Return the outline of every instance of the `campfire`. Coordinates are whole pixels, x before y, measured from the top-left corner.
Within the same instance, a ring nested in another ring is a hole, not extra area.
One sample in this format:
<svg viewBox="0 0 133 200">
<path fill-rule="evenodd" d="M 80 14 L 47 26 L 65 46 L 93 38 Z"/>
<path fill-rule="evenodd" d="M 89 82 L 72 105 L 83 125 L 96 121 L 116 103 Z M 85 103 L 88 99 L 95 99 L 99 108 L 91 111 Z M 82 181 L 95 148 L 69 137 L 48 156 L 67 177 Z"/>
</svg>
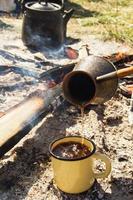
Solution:
<svg viewBox="0 0 133 200">
<path fill-rule="evenodd" d="M 55 104 L 59 104 L 55 101 L 61 96 L 62 92 L 60 83 L 61 84 L 65 76 L 71 72 L 76 64 L 76 62 L 70 63 L 72 64 L 59 65 L 47 71 L 43 72 L 39 74 L 36 73 L 35 74 L 33 70 L 31 74 L 28 69 L 26 70 L 22 69 L 21 70 L 19 66 L 7 65 L 1 65 L 0 67 L 1 73 L 11 73 L 9 72 L 17 73 L 33 77 L 33 78 L 37 78 L 42 82 L 41 84 L 43 85 L 42 90 L 37 90 L 29 95 L 26 99 L 16 106 L 16 105 L 10 110 L 5 113 L 2 112 L 1 115 L 0 127 L 2 132 L 1 136 L 0 156 L 2 156 L 11 148 L 23 137 L 28 133 L 31 128 L 32 130 L 32 124 L 38 123 L 38 119 L 41 119 L 40 116 L 44 117 L 45 114 L 55 107 Z M 123 53 L 121 57 L 120 58 L 119 53 L 114 56 L 106 56 L 110 61 L 113 57 L 114 63 L 121 63 L 122 60 L 126 58 L 129 60 Z M 12 124 L 12 116 L 15 120 L 15 116 L 19 116 L 18 115 L 22 116 L 22 119 L 20 116 L 19 120 Z M 130 68 L 126 68 L 127 73 L 124 73 L 124 76 L 133 71 L 132 67 L 128 67 Z M 39 53 L 34 55 L 38 58 L 42 57 L 42 53 Z M 6 86 L 6 90 L 10 89 L 12 87 L 10 86 Z M 33 81 L 31 84 L 35 85 L 38 83 Z M 27 110 L 28 112 L 23 114 L 23 110 Z M 8 120 L 8 127 L 4 128 Z M 43 65 L 46 62 L 47 65 L 47 61 L 43 61 Z M 70 47 L 70 54 L 72 50 Z M 28 106 L 31 104 L 33 107 Z M 95 56 L 94 58 L 92 57 L 95 61 Z M 131 69 L 132 70 L 127 70 L 127 69 Z M 85 62 L 84 60 L 81 62 Z M 105 94 L 105 98 L 106 100 L 106 96 Z M 12 128 L 12 132 L 10 131 Z M 68 50 L 69 52 L 69 47 Z M 39 87 L 40 89 L 40 84 Z"/>
<path fill-rule="evenodd" d="M 42 132 L 44 131 L 45 125 L 49 127 L 49 131 L 44 137 L 49 136 L 52 131 L 52 127 L 57 132 L 56 136 L 60 136 L 60 126 L 62 126 L 63 137 L 69 136 L 74 133 L 74 136 L 81 137 L 80 131 L 73 131 L 74 127 L 84 123 L 87 121 L 87 127 L 84 134 L 92 140 L 96 140 L 98 151 L 105 153 L 110 157 L 115 159 L 116 149 L 112 151 L 112 144 L 115 141 L 113 133 L 110 137 L 110 142 L 106 139 L 115 126 L 122 132 L 122 116 L 126 122 L 128 133 L 128 128 L 132 127 L 132 109 L 133 59 L 133 54 L 132 50 L 123 49 L 112 53 L 105 53 L 101 56 L 101 52 L 95 54 L 91 43 L 87 42 L 83 42 L 67 37 L 67 24 L 73 12 L 72 8 L 67 12 L 63 1 L 55 1 L 48 1 L 28 2 L 25 6 L 25 11 L 24 18 L 21 20 L 22 24 L 22 33 L 10 42 L 0 46 L 0 58 L 1 62 L 0 67 L 0 92 L 1 90 L 0 99 L 1 103 L 0 108 L 0 159 L 6 158 L 6 153 L 10 151 L 23 138 L 28 136 L 33 129 L 49 115 L 55 113 L 62 105 L 60 114 L 65 118 L 61 119 L 55 115 L 55 117 L 58 123 L 54 125 L 53 121 L 49 124 L 50 118 L 44 125 Z M 88 119 L 83 116 L 83 122 L 81 119 L 78 107 L 84 107 L 85 116 L 89 109 L 90 114 L 87 115 Z M 129 116 L 123 114 L 125 104 Z M 56 138 L 52 135 L 51 139 L 46 140 L 46 144 Z M 120 156 L 120 162 L 128 158 Z M 130 140 L 130 135 L 126 134 L 126 140 Z M 72 126 L 68 131 L 70 123 L 69 116 Z M 107 115 L 110 106 L 112 110 Z M 121 111 L 117 108 L 123 106 Z M 49 19 L 45 16 L 51 15 Z M 98 137 L 96 133 L 101 133 Z M 38 153 L 33 152 L 34 156 Z M 47 159 L 48 155 L 43 156 Z M 91 154 L 90 150 L 87 155 Z M 111 151 L 114 153 L 112 157 Z M 112 98 L 114 100 L 108 101 Z M 86 146 L 82 146 L 84 147 L 86 151 Z M 119 110 L 118 114 L 116 110 Z M 73 150 L 75 156 L 75 151 Z"/>
</svg>

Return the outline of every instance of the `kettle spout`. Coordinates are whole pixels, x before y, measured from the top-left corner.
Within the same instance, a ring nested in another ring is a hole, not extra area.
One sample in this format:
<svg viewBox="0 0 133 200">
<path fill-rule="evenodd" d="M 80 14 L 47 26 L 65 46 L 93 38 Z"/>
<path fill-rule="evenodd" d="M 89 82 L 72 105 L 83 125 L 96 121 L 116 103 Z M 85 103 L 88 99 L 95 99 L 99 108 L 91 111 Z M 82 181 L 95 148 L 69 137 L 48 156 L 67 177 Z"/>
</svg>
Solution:
<svg viewBox="0 0 133 200">
<path fill-rule="evenodd" d="M 64 12 L 63 18 L 64 20 L 64 25 L 66 25 L 71 17 L 74 11 L 74 9 L 70 9 L 70 10 Z"/>
</svg>

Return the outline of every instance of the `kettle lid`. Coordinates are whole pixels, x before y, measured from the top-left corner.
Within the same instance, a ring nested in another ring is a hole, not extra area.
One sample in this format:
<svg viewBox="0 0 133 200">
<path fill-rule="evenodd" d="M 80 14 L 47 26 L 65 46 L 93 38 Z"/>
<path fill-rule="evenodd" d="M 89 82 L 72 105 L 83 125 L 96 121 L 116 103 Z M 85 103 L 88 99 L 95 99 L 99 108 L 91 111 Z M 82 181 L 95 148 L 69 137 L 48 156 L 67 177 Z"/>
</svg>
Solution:
<svg viewBox="0 0 133 200">
<path fill-rule="evenodd" d="M 46 1 L 48 0 L 42 1 L 41 0 L 37 3 L 29 4 L 31 5 L 30 8 L 31 9 L 39 11 L 55 11 L 61 9 L 61 6 L 59 4 L 51 2 Z"/>
</svg>

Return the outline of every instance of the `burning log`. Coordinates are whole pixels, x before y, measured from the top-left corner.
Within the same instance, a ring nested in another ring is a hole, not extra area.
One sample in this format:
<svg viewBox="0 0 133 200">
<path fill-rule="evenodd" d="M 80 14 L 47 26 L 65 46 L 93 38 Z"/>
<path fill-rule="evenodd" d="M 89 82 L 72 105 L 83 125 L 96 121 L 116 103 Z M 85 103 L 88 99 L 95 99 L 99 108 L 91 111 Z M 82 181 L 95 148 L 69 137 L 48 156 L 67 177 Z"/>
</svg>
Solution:
<svg viewBox="0 0 133 200">
<path fill-rule="evenodd" d="M 63 79 L 66 74 L 73 70 L 73 69 L 75 65 L 75 63 L 71 63 L 71 64 L 64 65 L 63 67 L 59 65 L 58 67 L 51 69 L 43 73 L 41 73 L 40 78 L 42 80 L 49 80 L 49 78 L 53 80 L 58 84 L 58 83 L 62 82 Z"/>
<path fill-rule="evenodd" d="M 22 138 L 29 132 L 36 123 L 50 111 L 52 110 L 57 102 L 57 96 L 58 98 L 61 94 L 61 89 L 60 85 L 57 85 L 57 86 L 53 88 L 46 91 L 41 91 L 39 90 L 32 94 L 25 100 L 13 108 L 0 118 L 0 157 L 1 157 L 15 145 Z"/>
<path fill-rule="evenodd" d="M 0 157 L 1 157 L 20 141 L 25 135 L 29 133 L 29 132 L 35 124 L 37 124 L 39 120 L 43 118 L 49 111 L 53 110 L 54 106 L 59 103 L 58 98 L 61 94 L 61 89 L 60 85 L 56 85 L 60 83 L 61 83 L 65 75 L 69 72 L 74 68 L 74 64 L 70 64 L 63 67 L 58 67 L 54 69 L 52 69 L 46 72 L 42 73 L 40 79 L 46 81 L 49 89 L 46 91 L 39 90 L 29 95 L 26 100 L 25 100 L 9 110 L 5 113 L 1 113 L 0 124 Z"/>
<path fill-rule="evenodd" d="M 22 68 L 22 66 L 12 65 L 0 65 L 0 73 L 5 73 L 5 72 L 7 73 L 12 72 L 16 73 L 21 74 L 39 79 L 45 78 L 47 79 L 50 75 L 53 78 L 57 77 L 55 78 L 59 79 L 58 78 L 61 74 L 65 74 L 64 75 L 69 72 L 72 71 L 76 63 L 77 62 L 73 62 L 73 63 L 62 65 L 58 65 L 53 63 L 49 63 L 54 67 L 51 69 L 40 73 L 36 71 L 32 68 L 30 66 L 30 69 L 27 68 L 23 66 Z M 43 65 L 43 62 L 42 63 Z"/>
<path fill-rule="evenodd" d="M 79 55 L 77 50 L 74 49 L 70 47 L 66 47 L 64 50 L 66 55 L 69 59 L 77 59 Z"/>
<path fill-rule="evenodd" d="M 133 61 L 133 51 L 126 52 L 122 51 L 123 52 L 118 52 L 111 55 L 105 56 L 103 57 L 105 58 L 112 62 L 117 66 L 124 63 Z"/>
</svg>

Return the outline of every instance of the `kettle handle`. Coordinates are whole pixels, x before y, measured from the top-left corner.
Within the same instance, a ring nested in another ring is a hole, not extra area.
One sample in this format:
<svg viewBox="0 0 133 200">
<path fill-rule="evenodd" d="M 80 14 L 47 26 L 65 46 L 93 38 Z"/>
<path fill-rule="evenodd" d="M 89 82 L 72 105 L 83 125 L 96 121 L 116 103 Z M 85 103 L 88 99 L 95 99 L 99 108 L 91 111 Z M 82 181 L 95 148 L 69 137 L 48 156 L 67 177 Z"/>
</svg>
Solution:
<svg viewBox="0 0 133 200">
<path fill-rule="evenodd" d="M 66 11 L 65 9 L 63 17 L 65 24 L 67 24 L 67 23 L 71 17 L 74 11 L 74 9 L 71 9 Z"/>
</svg>

